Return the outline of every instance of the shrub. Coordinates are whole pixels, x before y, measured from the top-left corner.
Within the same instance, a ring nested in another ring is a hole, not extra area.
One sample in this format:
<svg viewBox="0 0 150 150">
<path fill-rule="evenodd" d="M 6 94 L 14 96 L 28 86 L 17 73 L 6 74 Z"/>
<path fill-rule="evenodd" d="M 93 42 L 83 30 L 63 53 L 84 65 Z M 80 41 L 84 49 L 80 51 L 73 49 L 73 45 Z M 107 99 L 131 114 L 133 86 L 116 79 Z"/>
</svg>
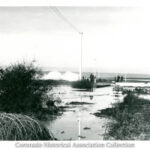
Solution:
<svg viewBox="0 0 150 150">
<path fill-rule="evenodd" d="M 44 84 L 39 80 L 43 73 L 40 69 L 34 66 L 33 63 L 28 64 L 24 63 L 20 63 L 18 64 L 12 65 L 6 68 L 1 68 L 0 71 L 0 110 L 6 112 L 16 113 L 25 112 L 35 112 L 40 109 L 42 108 L 42 101 L 47 98 L 47 93 L 49 89 L 50 89 L 48 85 Z"/>
</svg>

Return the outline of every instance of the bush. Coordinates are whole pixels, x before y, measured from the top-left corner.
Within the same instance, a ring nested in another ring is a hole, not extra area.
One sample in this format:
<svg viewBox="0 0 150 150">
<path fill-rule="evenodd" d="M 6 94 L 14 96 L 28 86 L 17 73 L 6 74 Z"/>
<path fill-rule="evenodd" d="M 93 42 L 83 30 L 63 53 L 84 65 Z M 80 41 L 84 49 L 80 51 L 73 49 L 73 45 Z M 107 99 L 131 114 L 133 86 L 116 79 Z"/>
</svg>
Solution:
<svg viewBox="0 0 150 150">
<path fill-rule="evenodd" d="M 92 86 L 90 81 L 88 80 L 82 80 L 78 81 L 73 81 L 72 84 L 73 89 L 74 88 L 85 89 L 90 90 Z"/>
<path fill-rule="evenodd" d="M 6 68 L 1 68 L 0 71 L 0 111 L 15 113 L 30 112 L 35 112 L 40 109 L 42 108 L 42 101 L 46 99 L 48 90 L 50 89 L 48 85 L 44 84 L 39 80 L 43 73 L 40 69 L 34 66 L 33 63 L 28 64 L 24 63 L 20 63 L 18 64 L 12 65 Z"/>
</svg>

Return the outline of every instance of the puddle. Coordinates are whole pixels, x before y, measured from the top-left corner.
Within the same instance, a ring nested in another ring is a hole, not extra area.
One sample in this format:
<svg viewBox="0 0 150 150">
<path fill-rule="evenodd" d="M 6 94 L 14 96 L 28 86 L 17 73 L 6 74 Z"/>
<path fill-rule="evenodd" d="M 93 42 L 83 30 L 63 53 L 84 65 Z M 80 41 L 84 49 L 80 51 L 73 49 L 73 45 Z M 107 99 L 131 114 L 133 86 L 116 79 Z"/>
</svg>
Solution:
<svg viewBox="0 0 150 150">
<path fill-rule="evenodd" d="M 67 104 L 69 104 L 69 106 L 74 106 L 67 108 L 66 106 L 66 111 L 64 112 L 62 116 L 59 116 L 51 121 L 44 122 L 48 128 L 54 135 L 58 140 L 102 140 L 104 139 L 104 135 L 108 121 L 111 121 L 107 119 L 109 118 L 100 118 L 93 115 L 93 113 L 97 112 L 99 110 L 107 108 L 112 106 L 111 104 L 117 101 L 121 101 L 123 97 L 121 94 L 118 94 L 113 91 L 113 87 L 98 88 L 94 90 L 94 92 L 83 91 L 79 91 L 72 88 L 68 86 L 61 86 L 53 89 L 53 93 L 58 96 L 62 99 L 62 101 L 61 105 L 68 106 Z"/>
</svg>

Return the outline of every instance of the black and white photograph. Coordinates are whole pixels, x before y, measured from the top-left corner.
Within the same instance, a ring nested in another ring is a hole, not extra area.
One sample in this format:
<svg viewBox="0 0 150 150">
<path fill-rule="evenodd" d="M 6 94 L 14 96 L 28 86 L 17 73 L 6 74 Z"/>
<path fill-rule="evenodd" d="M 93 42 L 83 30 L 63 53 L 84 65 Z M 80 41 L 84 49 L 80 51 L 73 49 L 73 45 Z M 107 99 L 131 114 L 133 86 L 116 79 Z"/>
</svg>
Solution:
<svg viewBox="0 0 150 150">
<path fill-rule="evenodd" d="M 3 141 L 131 141 L 142 141 L 150 140 L 150 48 L 150 7 L 136 6 L 67 6 L 57 6 L 48 4 L 50 6 L 1 6 L 0 9 L 0 110 L 0 140 Z"/>
</svg>

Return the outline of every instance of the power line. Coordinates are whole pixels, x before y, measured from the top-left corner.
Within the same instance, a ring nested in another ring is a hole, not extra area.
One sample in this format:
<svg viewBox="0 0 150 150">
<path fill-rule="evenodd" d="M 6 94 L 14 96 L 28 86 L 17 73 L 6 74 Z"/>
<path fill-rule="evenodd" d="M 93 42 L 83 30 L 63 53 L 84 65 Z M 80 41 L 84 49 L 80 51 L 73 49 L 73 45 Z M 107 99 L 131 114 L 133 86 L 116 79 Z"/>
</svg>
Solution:
<svg viewBox="0 0 150 150">
<path fill-rule="evenodd" d="M 83 32 L 80 32 L 80 30 L 78 30 L 78 28 L 71 23 L 61 12 L 60 10 L 59 12 L 59 9 L 55 7 L 51 7 L 52 10 L 65 22 L 76 32 L 81 36 L 81 49 L 80 53 L 81 51 L 80 56 L 80 72 L 79 77 L 81 81 L 82 75 L 82 44 L 83 36 Z M 79 110 L 78 124 L 78 128 L 79 126 L 78 133 L 79 139 L 80 141 L 81 131 L 81 115 Z M 82 97 L 81 100 L 82 102 Z"/>
<path fill-rule="evenodd" d="M 55 12 L 55 14 L 65 22 L 76 32 L 81 36 L 81 46 L 80 61 L 80 66 L 79 77 L 80 81 L 82 77 L 82 60 L 83 62 L 82 57 L 83 53 L 82 55 L 83 51 L 82 53 L 83 49 L 82 51 L 83 47 L 82 48 L 83 39 L 83 32 L 82 32 L 73 24 L 71 24 L 73 23 L 69 21 L 61 12 L 57 7 L 50 7 L 53 12 Z"/>
<path fill-rule="evenodd" d="M 61 19 L 69 25 L 72 29 L 80 34 L 81 34 L 80 30 L 73 24 L 71 24 L 73 23 L 69 21 L 61 12 L 57 7 L 50 7 Z"/>
</svg>

